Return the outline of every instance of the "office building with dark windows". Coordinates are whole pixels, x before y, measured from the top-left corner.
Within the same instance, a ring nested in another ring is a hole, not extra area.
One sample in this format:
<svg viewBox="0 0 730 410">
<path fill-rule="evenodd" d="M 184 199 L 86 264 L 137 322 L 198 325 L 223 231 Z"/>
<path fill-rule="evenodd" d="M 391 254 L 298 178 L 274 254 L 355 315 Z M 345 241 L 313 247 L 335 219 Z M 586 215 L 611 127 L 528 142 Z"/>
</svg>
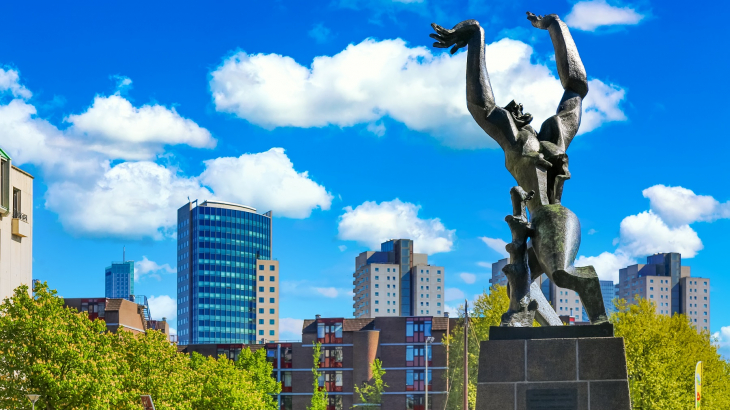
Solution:
<svg viewBox="0 0 730 410">
<path fill-rule="evenodd" d="M 112 262 L 111 266 L 105 268 L 105 297 L 111 299 L 125 299 L 133 301 L 132 295 L 134 295 L 134 261 L 126 261 L 124 257 L 122 262 Z"/>
<path fill-rule="evenodd" d="M 311 402 L 313 381 L 312 366 L 313 349 L 316 343 L 321 343 L 319 386 L 328 392 L 328 410 L 346 410 L 359 403 L 353 388 L 372 378 L 371 365 L 376 358 L 381 360 L 384 373 L 383 379 L 388 386 L 383 393 L 381 405 L 382 409 L 425 410 L 426 383 L 428 383 L 428 395 L 429 409 L 443 409 L 448 395 L 448 348 L 442 341 L 456 324 L 456 318 L 419 316 L 415 317 L 384 317 L 351 319 L 319 317 L 303 321 L 302 342 L 272 342 L 254 345 L 230 344 L 181 346 L 180 350 L 187 353 L 197 352 L 209 356 L 225 355 L 235 360 L 242 349 L 266 349 L 268 359 L 273 365 L 274 377 L 281 382 L 282 390 L 277 399 L 281 410 L 305 410 Z"/>
<path fill-rule="evenodd" d="M 657 313 L 666 315 L 685 314 L 698 331 L 709 331 L 711 322 L 710 307 L 710 278 L 691 277 L 691 267 L 682 265 L 681 253 L 659 253 L 647 257 L 647 263 L 628 266 L 619 270 L 619 296 L 630 304 L 636 302 L 636 297 L 646 299 L 653 303 Z"/>
<path fill-rule="evenodd" d="M 428 265 L 428 255 L 413 252 L 414 242 L 408 239 L 395 239 L 381 243 L 381 250 L 364 252 L 356 257 L 356 267 L 353 276 L 354 295 L 353 300 L 354 316 L 358 318 L 385 316 L 445 316 L 445 271 L 444 267 Z"/>
<path fill-rule="evenodd" d="M 177 273 L 178 338 L 181 345 L 192 344 L 248 344 L 263 340 L 277 339 L 278 334 L 278 303 L 279 271 L 278 263 L 272 263 L 272 212 L 260 214 L 252 207 L 225 202 L 209 200 L 199 204 L 195 201 L 186 204 L 178 210 Z"/>
</svg>

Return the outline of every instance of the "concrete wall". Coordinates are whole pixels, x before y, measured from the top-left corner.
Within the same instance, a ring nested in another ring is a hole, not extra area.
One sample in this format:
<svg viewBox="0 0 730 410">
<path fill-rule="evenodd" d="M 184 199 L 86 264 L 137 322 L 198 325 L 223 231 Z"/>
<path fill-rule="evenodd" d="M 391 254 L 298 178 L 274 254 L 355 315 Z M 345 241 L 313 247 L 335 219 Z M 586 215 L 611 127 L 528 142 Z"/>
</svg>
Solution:
<svg viewBox="0 0 730 410">
<path fill-rule="evenodd" d="M 11 167 L 10 176 L 10 211 L 8 215 L 0 217 L 0 299 L 11 297 L 15 288 L 21 285 L 28 285 L 30 294 L 32 286 L 32 257 L 33 225 L 33 176 L 15 167 Z M 13 234 L 13 193 L 13 189 L 19 189 L 21 193 L 21 212 L 27 215 L 27 223 L 22 221 L 16 221 L 20 228 L 29 235 L 22 237 Z"/>
<path fill-rule="evenodd" d="M 256 279 L 256 307 L 257 311 L 256 318 L 256 340 L 260 341 L 263 339 L 268 340 L 279 340 L 279 323 L 280 319 L 279 310 L 279 284 L 280 280 L 279 267 L 279 262 L 274 260 L 257 260 Z M 258 313 L 260 308 L 264 308 L 264 314 Z M 260 276 L 264 276 L 264 280 L 260 282 Z M 270 313 L 270 309 L 274 309 L 274 314 Z M 274 325 L 270 324 L 270 320 L 274 320 Z M 263 298 L 264 302 L 260 303 L 260 298 Z M 274 281 L 269 280 L 273 275 Z M 262 265 L 264 270 L 259 270 Z M 272 265 L 275 270 L 270 270 Z M 271 287 L 275 289 L 271 293 Z M 259 323 L 263 318 L 263 324 Z M 273 297 L 274 303 L 270 301 Z M 274 332 L 273 336 L 271 333 L 272 329 Z M 263 292 L 259 289 L 263 287 Z"/>
</svg>

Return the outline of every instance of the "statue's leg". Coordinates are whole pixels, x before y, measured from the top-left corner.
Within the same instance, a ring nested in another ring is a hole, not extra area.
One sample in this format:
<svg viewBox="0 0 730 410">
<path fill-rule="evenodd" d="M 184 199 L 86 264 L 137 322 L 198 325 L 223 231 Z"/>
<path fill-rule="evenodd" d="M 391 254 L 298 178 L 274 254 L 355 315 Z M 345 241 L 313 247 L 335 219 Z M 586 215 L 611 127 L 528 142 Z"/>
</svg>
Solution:
<svg viewBox="0 0 730 410">
<path fill-rule="evenodd" d="M 600 282 L 595 270 L 591 265 L 585 267 L 573 268 L 572 273 L 565 270 L 556 270 L 551 274 L 551 278 L 554 282 L 556 286 L 576 291 L 580 297 L 589 319 L 592 324 L 600 324 L 608 321 L 600 287 Z"/>
</svg>

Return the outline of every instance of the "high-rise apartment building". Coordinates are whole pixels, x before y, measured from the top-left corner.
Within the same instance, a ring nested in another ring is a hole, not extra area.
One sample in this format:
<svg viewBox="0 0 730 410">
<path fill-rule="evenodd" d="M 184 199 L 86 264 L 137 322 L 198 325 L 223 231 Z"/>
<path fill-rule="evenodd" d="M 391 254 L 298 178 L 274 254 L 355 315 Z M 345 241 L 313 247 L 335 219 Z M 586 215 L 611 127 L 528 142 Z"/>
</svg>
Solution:
<svg viewBox="0 0 730 410">
<path fill-rule="evenodd" d="M 492 276 L 489 282 L 491 285 L 495 285 L 507 286 L 508 281 L 505 274 L 504 275 L 503 269 L 509 262 L 509 258 L 504 258 L 492 264 Z"/>
<path fill-rule="evenodd" d="M 32 289 L 33 209 L 33 177 L 26 172 L 12 165 L 10 156 L 0 148 L 0 300 L 10 297 L 18 286 L 27 285 L 30 293 Z"/>
<path fill-rule="evenodd" d="M 360 318 L 372 318 L 380 316 L 444 316 L 445 271 L 443 267 L 429 265 L 427 254 L 414 253 L 412 239 L 392 239 L 381 244 L 381 251 L 366 251 L 356 257 L 356 267 L 353 277 L 354 295 L 353 300 L 354 316 Z"/>
<path fill-rule="evenodd" d="M 710 280 L 706 278 L 691 277 L 691 270 L 689 266 L 682 266 L 680 253 L 660 253 L 647 257 L 647 264 L 632 265 L 619 270 L 619 297 L 630 303 L 635 303 L 636 296 L 653 302 L 658 314 L 671 315 L 676 313 L 687 315 L 697 329 L 710 331 Z"/>
<path fill-rule="evenodd" d="M 199 204 L 195 201 L 186 204 L 178 210 L 177 271 L 178 281 L 178 338 L 180 344 L 253 343 L 262 339 L 270 340 L 278 337 L 279 283 L 279 263 L 272 263 L 272 213 L 259 214 L 252 207 L 226 202 L 209 200 Z M 257 292 L 263 286 L 264 292 Z M 259 326 L 259 319 L 265 322 Z"/>
<path fill-rule="evenodd" d="M 105 297 L 111 299 L 125 299 L 133 301 L 132 296 L 134 293 L 134 261 L 128 261 L 123 257 L 123 262 L 112 262 L 111 266 L 105 268 Z"/>
</svg>

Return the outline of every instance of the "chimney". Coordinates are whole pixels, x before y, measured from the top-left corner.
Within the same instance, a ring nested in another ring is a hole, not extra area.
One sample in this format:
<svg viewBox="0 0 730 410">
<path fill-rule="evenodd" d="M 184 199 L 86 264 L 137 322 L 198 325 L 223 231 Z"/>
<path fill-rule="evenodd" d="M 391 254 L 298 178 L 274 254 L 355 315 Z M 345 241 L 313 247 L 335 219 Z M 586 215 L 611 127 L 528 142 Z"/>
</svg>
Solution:
<svg viewBox="0 0 730 410">
<path fill-rule="evenodd" d="M 321 319 L 321 315 L 317 314 L 316 316 L 315 314 L 315 320 L 317 321 Z"/>
</svg>

